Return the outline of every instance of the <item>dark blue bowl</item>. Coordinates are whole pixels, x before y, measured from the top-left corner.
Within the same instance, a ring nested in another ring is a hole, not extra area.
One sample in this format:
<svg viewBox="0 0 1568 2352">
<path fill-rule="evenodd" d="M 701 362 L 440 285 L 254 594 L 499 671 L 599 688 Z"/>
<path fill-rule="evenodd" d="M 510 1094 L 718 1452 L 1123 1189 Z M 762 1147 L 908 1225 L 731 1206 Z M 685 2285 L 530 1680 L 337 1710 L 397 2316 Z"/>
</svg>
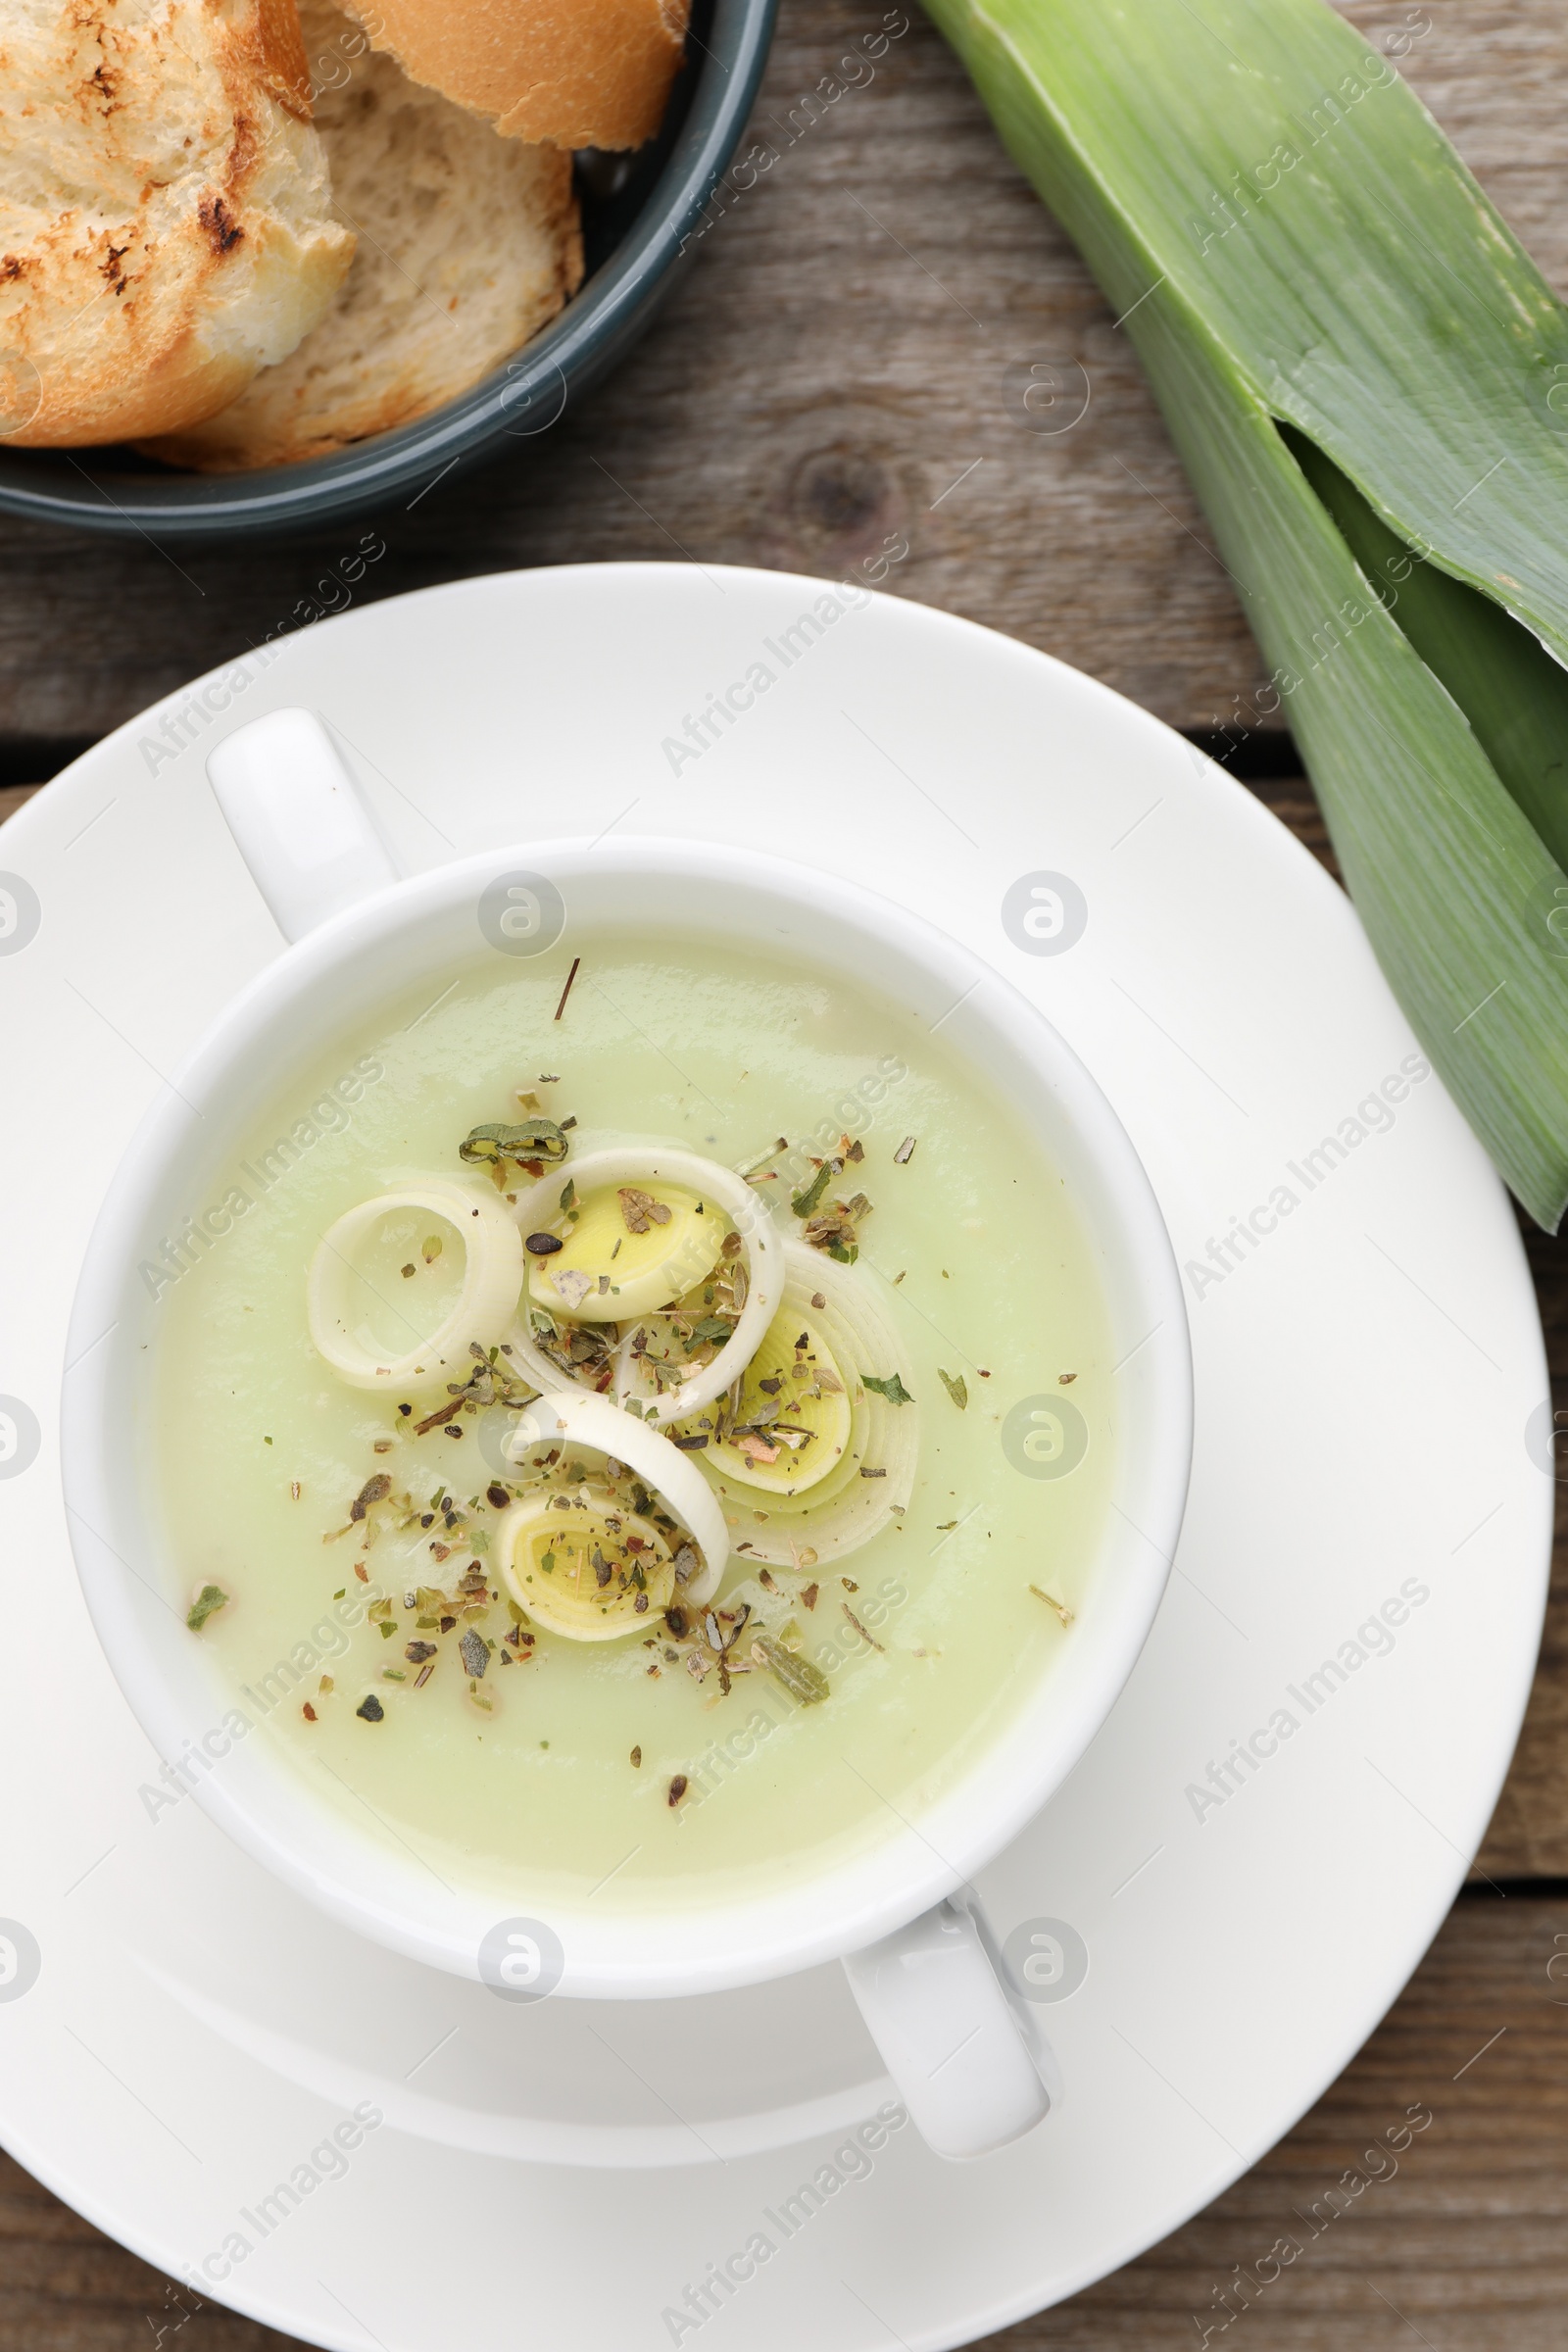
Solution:
<svg viewBox="0 0 1568 2352">
<path fill-rule="evenodd" d="M 574 399 L 616 365 L 646 327 L 693 243 L 746 124 L 765 64 L 778 0 L 697 0 L 682 72 L 659 139 L 632 158 L 578 158 L 585 243 L 585 283 L 564 312 L 514 359 L 466 394 L 423 418 L 327 458 L 293 466 L 220 476 L 174 471 L 124 449 L 0 452 L 0 510 L 109 532 L 156 537 L 211 538 L 302 527 L 388 502 L 474 459 L 508 437 L 530 438 L 549 430 Z"/>
</svg>

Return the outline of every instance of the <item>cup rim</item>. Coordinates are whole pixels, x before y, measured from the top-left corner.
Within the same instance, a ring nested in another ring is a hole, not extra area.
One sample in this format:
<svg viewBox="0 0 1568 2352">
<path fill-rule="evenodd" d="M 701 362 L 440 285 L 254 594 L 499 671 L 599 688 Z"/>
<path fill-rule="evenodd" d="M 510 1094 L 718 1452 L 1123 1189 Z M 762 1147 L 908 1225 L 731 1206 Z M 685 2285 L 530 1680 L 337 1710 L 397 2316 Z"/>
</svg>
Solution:
<svg viewBox="0 0 1568 2352">
<path fill-rule="evenodd" d="M 1187 1316 L 1173 1250 L 1149 1178 L 1107 1098 L 1065 1041 L 1011 984 L 956 940 L 862 886 L 756 852 L 629 834 L 612 844 L 553 840 L 488 850 L 380 890 L 281 951 L 218 1015 L 130 1139 L 87 1247 L 73 1309 L 62 1396 L 61 1471 L 77 1572 L 112 1673 L 162 1756 L 173 1757 L 201 1729 L 179 1695 L 134 1589 L 140 1507 L 119 1481 L 109 1450 L 121 1356 L 132 1344 L 137 1241 L 201 1105 L 335 976 L 364 970 L 370 955 L 475 905 L 486 882 L 521 867 L 590 893 L 624 876 L 737 895 L 809 921 L 809 956 L 832 927 L 857 946 L 892 956 L 961 997 L 974 1036 L 988 1031 L 1049 1086 L 1102 1193 L 1084 1222 L 1121 1250 L 1117 1273 L 1144 1314 L 1135 1375 L 1143 1424 L 1135 1451 L 1120 1444 L 1114 1491 L 1137 1505 L 1102 1542 L 1096 1582 L 1119 1579 L 1115 1624 L 1065 1676 L 1052 1676 L 1050 1723 L 1031 1723 L 1028 1704 L 922 1819 L 864 1857 L 811 1876 L 806 1890 L 659 1918 L 620 1914 L 619 1942 L 574 1919 L 563 1991 L 592 1997 L 641 1997 L 719 1989 L 788 1974 L 873 1942 L 963 1886 L 1051 1799 L 1107 1717 L 1139 1656 L 1166 1584 L 1185 1506 L 1192 1444 L 1192 1372 Z M 471 1977 L 477 1974 L 475 1921 L 493 1919 L 494 1899 L 458 1895 L 446 1916 L 395 1867 L 368 1874 L 309 1859 L 292 1841 L 286 1819 L 302 1809 L 282 1760 L 248 1775 L 244 1790 L 216 1769 L 197 1776 L 191 1793 L 256 1861 L 340 1921 L 409 1956 Z M 322 1844 L 360 1860 L 381 1850 L 342 1827 Z"/>
</svg>

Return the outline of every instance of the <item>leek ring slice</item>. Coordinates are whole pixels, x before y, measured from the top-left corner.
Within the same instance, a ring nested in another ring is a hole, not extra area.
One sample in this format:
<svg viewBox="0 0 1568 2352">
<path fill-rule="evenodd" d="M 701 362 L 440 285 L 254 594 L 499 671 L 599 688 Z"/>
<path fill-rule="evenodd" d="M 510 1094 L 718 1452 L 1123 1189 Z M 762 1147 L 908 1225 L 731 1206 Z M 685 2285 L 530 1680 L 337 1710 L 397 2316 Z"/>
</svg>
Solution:
<svg viewBox="0 0 1568 2352">
<path fill-rule="evenodd" d="M 649 1313 L 704 1283 L 713 1272 L 726 1232 L 711 1202 L 692 1189 L 659 1179 L 657 1195 L 641 1184 L 624 1188 L 625 1200 L 645 1201 L 640 1232 L 634 1229 L 622 1204 L 622 1191 L 608 1184 L 578 1190 L 572 1212 L 558 1212 L 547 1234 L 561 1246 L 551 1254 L 529 1255 L 527 1295 L 531 1306 L 573 1323 L 612 1325 Z"/>
<path fill-rule="evenodd" d="M 574 1489 L 554 1488 L 514 1504 L 501 1518 L 493 1542 L 507 1589 L 526 1616 L 544 1629 L 570 1640 L 597 1642 L 650 1630 L 671 1603 L 676 1591 L 674 1559 L 664 1533 L 649 1518 L 627 1509 L 612 1486 L 588 1481 Z"/>
<path fill-rule="evenodd" d="M 707 1470 L 773 1495 L 795 1496 L 812 1490 L 840 1469 L 854 1434 L 858 1382 L 854 1370 L 841 1366 L 815 1309 L 787 1285 L 786 1299 L 737 1384 L 709 1411 L 690 1416 L 678 1426 L 680 1437 L 701 1453 Z M 650 1348 L 633 1361 L 635 1374 L 647 1383 Z"/>
<path fill-rule="evenodd" d="M 318 1245 L 307 1276 L 307 1316 L 311 1338 L 319 1354 L 349 1386 L 368 1390 L 403 1390 L 466 1379 L 472 1368 L 471 1347 L 489 1350 L 513 1320 L 523 1278 L 522 1241 L 504 1202 L 490 1190 L 435 1177 L 399 1187 L 362 1202 L 337 1219 Z M 433 1330 L 422 1334 L 397 1295 L 374 1285 L 356 1260 L 377 1226 L 404 1211 L 419 1221 L 438 1219 L 456 1232 L 465 1253 L 459 1294 Z M 398 1338 L 389 1343 L 371 1327 L 371 1298 L 377 1298 Z"/>
<path fill-rule="evenodd" d="M 493 1539 L 493 1554 L 510 1592 L 529 1617 L 570 1639 L 600 1641 L 649 1629 L 650 1617 L 676 1595 L 700 1607 L 716 1593 L 730 1551 L 728 1528 L 711 1488 L 691 1459 L 657 1430 L 598 1395 L 555 1389 L 524 1409 L 508 1442 L 508 1451 L 518 1464 L 537 1446 L 581 1446 L 630 1469 L 690 1538 L 699 1557 L 695 1572 L 681 1578 L 678 1544 L 672 1554 L 662 1536 L 664 1599 L 654 1599 L 654 1579 L 647 1582 L 648 1609 L 637 1609 L 635 1591 L 583 1586 L 582 1565 L 591 1560 L 592 1544 L 555 1585 L 537 1570 L 541 1525 L 568 1526 L 574 1517 L 605 1516 L 608 1481 L 581 1488 L 582 1512 L 573 1507 L 546 1520 L 547 1498 L 526 1495 L 503 1513 Z M 609 1507 L 634 1535 L 660 1534 L 623 1504 L 616 1505 L 612 1494 Z"/>
<path fill-rule="evenodd" d="M 913 1398 L 898 1406 L 860 1385 L 862 1373 L 881 1380 L 896 1372 L 906 1393 L 913 1378 L 905 1348 L 863 1267 L 842 1265 L 800 1242 L 785 1243 L 787 1273 L 783 1309 L 826 1344 L 849 1393 L 851 1432 L 840 1458 L 815 1484 L 793 1493 L 762 1492 L 755 1474 L 744 1476 L 707 1449 L 691 1457 L 704 1467 L 734 1534 L 736 1554 L 750 1562 L 774 1566 L 827 1565 L 861 1547 L 909 1506 L 918 1463 L 921 1412 Z"/>
<path fill-rule="evenodd" d="M 692 1367 L 675 1390 L 644 1400 L 643 1421 L 662 1428 L 713 1401 L 739 1379 L 771 1323 L 784 1294 L 784 1244 L 757 1191 L 731 1169 L 676 1149 L 631 1147 L 589 1153 L 571 1165 L 571 1179 L 580 1199 L 602 1188 L 668 1186 L 720 1210 L 740 1239 L 747 1280 L 746 1298 L 733 1332 L 709 1364 Z M 510 1339 L 510 1361 L 544 1392 L 561 1389 L 564 1369 L 542 1351 L 533 1336 L 526 1302 Z M 513 1211 L 522 1235 L 559 1229 L 563 1221 L 561 1173 L 553 1172 L 520 1196 Z M 704 1267 L 669 1266 L 675 1287 L 664 1294 L 669 1301 L 701 1280 L 720 1254 L 716 1245 Z M 551 1315 L 567 1324 L 574 1318 L 564 1299 Z"/>
</svg>

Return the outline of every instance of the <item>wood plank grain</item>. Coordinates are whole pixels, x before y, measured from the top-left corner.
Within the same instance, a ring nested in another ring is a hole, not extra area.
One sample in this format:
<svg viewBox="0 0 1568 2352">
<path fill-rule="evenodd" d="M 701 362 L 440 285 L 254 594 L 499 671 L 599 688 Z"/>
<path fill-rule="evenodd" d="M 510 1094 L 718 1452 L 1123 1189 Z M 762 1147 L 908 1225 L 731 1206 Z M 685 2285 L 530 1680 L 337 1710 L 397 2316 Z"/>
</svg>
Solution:
<svg viewBox="0 0 1568 2352">
<path fill-rule="evenodd" d="M 987 2352 L 1200 2352 L 1200 2328 L 1250 2352 L 1395 2352 L 1418 2338 L 1438 2352 L 1561 2352 L 1568 2296 L 1568 1899 L 1482 1896 L 1461 1899 L 1400 2001 L 1349 2068 L 1287 2138 L 1200 2217 L 1133 2264 L 1064 2305 L 988 2339 Z M 82 2222 L 10 2161 L 0 2156 L 0 2352 L 148 2352 L 160 2324 L 178 2352 L 280 2352 L 294 2340 L 193 2298 Z M 922 2321 L 915 2289 L 907 2310 L 885 2315 L 912 2339 Z"/>
<path fill-rule="evenodd" d="M 1421 2341 L 1441 2352 L 1561 2352 L 1568 2298 L 1568 2187 L 1562 2160 L 1568 2126 L 1568 2012 L 1555 2004 L 1566 1989 L 1545 1972 L 1568 1943 L 1568 1903 L 1472 1896 L 1458 1903 L 1418 1974 L 1378 2033 L 1298 2128 L 1206 2212 L 1137 2262 L 1057 2310 L 987 2340 L 987 2352 L 1194 2352 L 1208 2325 L 1211 2341 L 1261 2352 L 1394 2352 Z M 1402 2153 L 1386 2153 L 1412 2107 L 1433 2117 Z M 1278 2278 L 1259 2285 L 1258 2265 L 1277 2247 Z"/>
<path fill-rule="evenodd" d="M 698 248 L 694 267 L 636 359 L 548 438 L 366 525 L 384 541 L 361 599 L 516 564 L 640 557 L 835 571 L 901 530 L 911 548 L 889 586 L 1044 646 L 1187 727 L 1220 726 L 1255 684 L 1256 655 L 1135 363 L 1079 262 L 1005 160 L 960 73 L 923 20 L 892 43 L 873 79 L 810 120 L 807 93 L 883 11 L 869 0 L 789 0 L 754 129 L 778 159 Z M 1377 2352 L 1416 2337 L 1441 2352 L 1559 2352 L 1568 2298 L 1563 2014 L 1545 1968 L 1568 1943 L 1568 1902 L 1512 1890 L 1462 1900 L 1395 2014 L 1295 2133 L 1198 2222 L 1073 2303 L 993 2340 L 993 2352 L 1158 2352 L 1195 2343 L 1231 2302 L 1253 2352 Z M 302 618 L 363 526 L 212 552 L 99 540 L 0 518 L 0 737 L 61 743 L 103 731 L 197 671 Z M 1353 0 L 1346 11 L 1370 35 L 1425 20 L 1404 68 L 1557 286 L 1568 287 L 1568 37 L 1558 0 Z M 179 2317 L 170 2285 L 0 2161 L 0 2352 L 130 2352 Z M 1552 1611 L 1521 1747 L 1480 1861 L 1493 1878 L 1568 1873 L 1568 1550 L 1559 1535 Z M 1301 2221 L 1413 2103 L 1434 2111 L 1393 2179 L 1369 2187 L 1332 2224 Z M 1085 374 L 1089 408 L 1058 435 L 1028 430 L 1007 368 L 1035 361 Z M 1568 1413 L 1568 1267 L 1560 1244 L 1529 1236 L 1558 1402 Z M 172 2338 L 185 2352 L 257 2352 L 289 2340 L 208 2306 Z M 1327 844 L 1306 787 L 1283 776 L 1253 786 L 1321 857 Z M 1266 2288 L 1256 2267 L 1278 2239 L 1301 2250 Z"/>
<path fill-rule="evenodd" d="M 1259 664 L 1133 355 L 1072 249 L 1007 161 L 955 60 L 916 13 L 865 82 L 811 118 L 810 94 L 855 40 L 882 23 L 883 0 L 787 0 L 754 130 L 778 158 L 696 248 L 692 269 L 635 358 L 548 435 L 372 519 L 290 540 L 209 549 L 104 540 L 0 516 L 0 735 L 97 732 L 346 590 L 318 587 L 370 528 L 387 547 L 355 593 L 360 601 L 493 568 L 618 558 L 740 563 L 833 572 L 898 529 L 912 548 L 890 585 L 1045 647 L 1185 726 L 1219 723 L 1253 687 Z M 1355 0 L 1350 13 L 1372 34 L 1418 17 L 1433 28 L 1415 40 L 1405 66 L 1559 285 L 1568 285 L 1568 210 L 1562 203 L 1568 58 L 1559 0 Z M 1030 431 L 1009 368 L 1035 361 L 1084 374 L 1090 405 L 1071 430 Z"/>
<path fill-rule="evenodd" d="M 1477 1860 L 1477 1871 L 1500 1879 L 1523 1876 L 1568 1877 L 1568 1441 L 1566 1437 L 1558 1465 L 1557 1505 L 1551 1590 L 1543 1643 L 1524 1727 L 1508 1778 Z M 1560 1415 L 1559 1426 L 1568 1432 L 1568 1234 L 1552 1237 L 1540 1233 L 1522 1215 L 1520 1221 L 1543 1317 L 1553 1403 Z"/>
</svg>

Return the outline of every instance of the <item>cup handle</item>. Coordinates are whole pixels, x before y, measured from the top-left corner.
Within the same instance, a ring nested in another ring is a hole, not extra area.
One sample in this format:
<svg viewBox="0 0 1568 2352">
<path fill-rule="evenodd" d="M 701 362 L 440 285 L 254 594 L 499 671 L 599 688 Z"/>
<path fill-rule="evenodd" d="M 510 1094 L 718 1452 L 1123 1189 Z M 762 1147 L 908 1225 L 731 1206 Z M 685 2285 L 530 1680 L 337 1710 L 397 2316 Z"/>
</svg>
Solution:
<svg viewBox="0 0 1568 2352">
<path fill-rule="evenodd" d="M 1010 1995 L 974 1914 L 948 1900 L 875 1944 L 846 1957 L 843 1964 L 859 2010 L 916 2128 L 936 2154 L 956 2160 L 981 2156 L 1009 2144 L 1046 2118 L 1054 2101 L 1046 2078 L 1054 2064 Z"/>
<path fill-rule="evenodd" d="M 286 707 L 252 721 L 224 737 L 210 754 L 206 767 L 213 791 L 242 857 L 284 938 L 293 944 L 333 914 L 399 880 L 399 872 L 328 733 L 315 712 Z"/>
</svg>

